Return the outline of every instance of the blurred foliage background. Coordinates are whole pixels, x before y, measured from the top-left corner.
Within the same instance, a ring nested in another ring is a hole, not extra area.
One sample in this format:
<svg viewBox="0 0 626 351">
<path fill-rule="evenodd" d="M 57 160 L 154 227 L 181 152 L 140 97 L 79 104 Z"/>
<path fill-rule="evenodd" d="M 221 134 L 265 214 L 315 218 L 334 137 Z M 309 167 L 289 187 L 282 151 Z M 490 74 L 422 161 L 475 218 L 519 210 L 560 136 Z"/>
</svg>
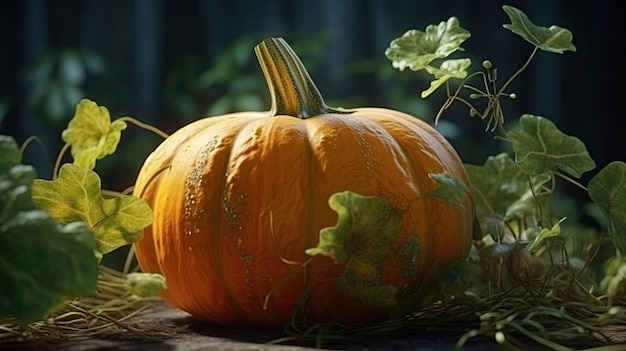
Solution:
<svg viewBox="0 0 626 351">
<path fill-rule="evenodd" d="M 618 84 L 622 79 L 619 67 L 624 44 L 619 24 L 617 1 L 598 1 L 575 5 L 566 0 L 496 1 L 460 0 L 322 0 L 314 1 L 280 0 L 253 1 L 245 0 L 7 0 L 0 2 L 0 133 L 14 135 L 19 143 L 36 134 L 44 145 L 31 145 L 26 150 L 24 163 L 35 164 L 41 178 L 50 177 L 54 157 L 61 147 L 60 134 L 72 116 L 75 103 L 85 97 L 109 108 L 113 118 L 128 115 L 156 126 L 169 133 L 200 117 L 238 111 L 269 109 L 269 95 L 252 49 L 259 41 L 272 36 L 285 38 L 300 56 L 329 104 L 344 107 L 379 106 L 404 111 L 431 122 L 445 98 L 443 91 L 425 101 L 418 94 L 429 85 L 425 74 L 394 70 L 383 54 L 390 41 L 410 29 L 422 30 L 454 15 L 473 35 L 463 46 L 473 59 L 473 69 L 479 69 L 481 60 L 491 59 L 503 81 L 523 64 L 533 47 L 501 26 L 510 21 L 501 8 L 504 3 L 520 8 L 539 26 L 557 25 L 572 30 L 578 51 L 561 55 L 541 52 L 526 72 L 510 88 L 519 98 L 504 103 L 505 115 L 514 122 L 523 112 L 549 117 L 562 131 L 582 138 L 600 168 L 612 160 L 626 160 L 626 148 L 621 130 L 616 127 L 621 116 Z M 144 159 L 160 141 L 158 137 L 131 126 L 124 132 L 117 156 L 99 162 L 96 170 L 102 175 L 104 188 L 119 190 L 131 185 Z M 461 105 L 446 112 L 438 128 L 451 140 L 466 163 L 482 164 L 486 157 L 502 150 L 479 120 L 468 118 L 468 112 Z"/>
</svg>

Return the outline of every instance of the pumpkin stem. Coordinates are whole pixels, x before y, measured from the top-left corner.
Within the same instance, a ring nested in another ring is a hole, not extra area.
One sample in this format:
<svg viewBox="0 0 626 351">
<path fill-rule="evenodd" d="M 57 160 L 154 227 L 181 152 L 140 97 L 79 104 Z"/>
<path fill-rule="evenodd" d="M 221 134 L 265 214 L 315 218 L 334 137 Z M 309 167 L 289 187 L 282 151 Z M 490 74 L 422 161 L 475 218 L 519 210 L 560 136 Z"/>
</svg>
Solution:
<svg viewBox="0 0 626 351">
<path fill-rule="evenodd" d="M 283 38 L 269 38 L 258 44 L 255 48 L 255 52 L 269 88 L 271 97 L 271 108 L 270 112 L 271 116 L 287 115 L 305 119 L 316 115 L 328 113 L 352 113 L 348 111 L 330 107 L 326 105 L 319 91 L 299 58 Z"/>
</svg>

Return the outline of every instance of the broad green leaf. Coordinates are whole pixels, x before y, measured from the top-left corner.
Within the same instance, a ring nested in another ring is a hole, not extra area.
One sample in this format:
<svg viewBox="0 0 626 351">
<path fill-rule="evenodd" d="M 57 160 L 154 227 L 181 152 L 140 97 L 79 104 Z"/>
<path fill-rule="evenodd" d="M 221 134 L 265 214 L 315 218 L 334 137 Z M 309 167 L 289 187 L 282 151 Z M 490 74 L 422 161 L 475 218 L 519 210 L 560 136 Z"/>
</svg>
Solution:
<svg viewBox="0 0 626 351">
<path fill-rule="evenodd" d="M 95 292 L 99 269 L 98 260 L 94 254 L 95 245 L 94 234 L 82 221 L 61 225 L 41 209 L 19 212 L 7 222 L 3 223 L 0 233 L 0 278 L 4 287 L 0 292 L 0 316 L 12 316 L 25 322 L 33 322 L 43 319 L 47 313 L 52 311 L 65 301 Z"/>
<path fill-rule="evenodd" d="M 546 174 L 530 177 L 515 163 L 507 153 L 502 153 L 495 156 L 489 156 L 484 165 L 465 165 L 472 183 L 476 205 L 477 218 L 483 220 L 495 214 L 506 220 L 513 216 L 535 215 L 537 203 L 528 199 L 528 195 L 531 191 L 531 183 L 534 191 L 538 192 L 545 183 L 550 180 L 550 176 Z"/>
<path fill-rule="evenodd" d="M 540 248 L 541 244 L 547 239 L 551 237 L 558 236 L 561 232 L 560 224 L 567 218 L 565 217 L 561 218 L 552 228 L 544 228 L 538 233 L 530 247 L 528 249 L 529 252 L 534 252 Z"/>
<path fill-rule="evenodd" d="M 21 162 L 21 153 L 18 145 L 15 140 L 12 136 L 4 135 L 0 135 L 0 173 L 3 173 L 15 165 Z"/>
<path fill-rule="evenodd" d="M 438 184 L 438 187 L 428 193 L 427 196 L 433 196 L 442 200 L 449 204 L 461 209 L 465 209 L 464 204 L 468 197 L 468 189 L 465 183 L 448 173 L 430 173 L 429 177 Z"/>
<path fill-rule="evenodd" d="M 140 297 L 149 297 L 158 295 L 159 293 L 167 288 L 166 281 L 163 275 L 152 273 L 144 273 L 137 272 L 133 273 L 126 274 L 126 285 L 131 293 Z"/>
<path fill-rule="evenodd" d="M 619 161 L 614 161 L 606 166 L 591 179 L 588 184 L 588 193 L 593 202 L 599 206 L 604 214 L 606 221 L 607 230 L 613 241 L 616 247 L 622 255 L 626 253 L 626 163 Z"/>
<path fill-rule="evenodd" d="M 563 133 L 549 120 L 540 116 L 525 114 L 519 118 L 521 131 L 507 131 L 507 138 L 512 144 L 513 149 L 516 154 L 516 163 L 530 175 L 535 175 L 554 172 L 559 169 L 572 176 L 578 178 L 585 172 L 595 168 L 595 163 L 589 155 L 585 146 L 580 139 Z"/>
<path fill-rule="evenodd" d="M 524 12 L 512 6 L 504 5 L 503 9 L 507 14 L 511 20 L 511 24 L 504 24 L 503 27 L 512 31 L 540 49 L 545 51 L 557 53 L 563 53 L 566 49 L 575 52 L 576 48 L 572 42 L 573 36 L 569 30 L 553 25 L 549 27 L 540 27 L 533 24 Z"/>
<path fill-rule="evenodd" d="M 110 115 L 106 107 L 99 106 L 94 102 L 87 99 L 83 99 L 77 104 L 75 114 L 68 126 L 62 133 L 62 140 L 71 145 L 71 153 L 74 159 L 74 163 L 79 166 L 89 169 L 93 169 L 97 160 L 114 153 L 121 137 L 121 133 L 127 126 L 124 121 L 118 121 L 111 122 Z"/>
<path fill-rule="evenodd" d="M 0 283 L 0 317 L 13 317 L 28 323 L 43 319 L 45 315 L 66 300 L 89 294 L 95 291 L 99 270 L 98 261 L 94 254 L 95 241 L 93 231 L 81 222 L 74 222 L 63 225 L 57 222 L 46 212 L 36 208 L 31 198 L 31 185 L 37 174 L 33 167 L 14 163 L 10 168 L 5 152 L 1 152 L 2 165 L 0 169 Z M 6 139 L 0 142 L 2 151 L 13 148 Z"/>
<path fill-rule="evenodd" d="M 307 255 L 323 255 L 328 256 L 337 263 L 345 264 L 344 271 L 338 281 L 338 287 L 362 302 L 374 306 L 395 304 L 396 287 L 381 285 L 382 271 L 386 260 L 391 254 L 393 245 L 399 234 L 403 223 L 402 214 L 385 200 L 374 196 L 364 196 L 348 191 L 333 194 L 329 199 L 329 205 L 338 215 L 338 221 L 336 226 L 322 229 L 317 247 L 306 250 Z M 419 253 L 419 243 L 416 237 L 407 240 L 408 245 L 405 250 L 407 255 Z M 402 260 L 414 266 L 417 257 L 412 260 Z"/>
<path fill-rule="evenodd" d="M 421 92 L 421 97 L 425 98 L 434 92 L 438 88 L 451 78 L 464 79 L 467 75 L 467 68 L 471 65 L 471 61 L 468 57 L 464 59 L 445 60 L 438 69 L 431 66 L 426 66 L 425 68 L 430 74 L 434 75 L 436 79 L 430 83 L 430 88 Z"/>
<path fill-rule="evenodd" d="M 58 177 L 54 180 L 35 180 L 33 187 L 33 199 L 38 207 L 47 211 L 60 223 L 67 223 L 75 221 L 84 221 L 95 231 L 98 253 L 104 254 L 124 245 L 137 241 L 142 235 L 143 228 L 151 224 L 153 220 L 153 214 L 149 206 L 138 197 L 126 195 L 110 199 L 104 199 L 101 194 L 100 185 L 100 179 L 96 173 L 91 170 L 72 164 L 65 164 L 60 169 Z"/>
<path fill-rule="evenodd" d="M 394 67 L 402 71 L 407 67 L 414 71 L 422 70 L 434 60 L 438 58 L 443 58 L 460 49 L 461 44 L 471 36 L 470 32 L 460 27 L 459 20 L 455 17 L 451 17 L 446 21 L 442 21 L 438 26 L 432 25 L 427 26 L 425 32 L 414 30 L 409 30 L 402 36 L 393 40 L 385 52 L 386 57 L 391 60 Z"/>
<path fill-rule="evenodd" d="M 12 137 L 4 136 L 0 136 L 0 202 L 3 206 L 0 215 L 0 224 L 14 216 L 16 212 L 24 210 L 26 211 L 34 208 L 31 198 L 31 185 L 36 176 L 36 170 L 31 166 L 20 164 L 20 153 L 16 142 Z"/>
</svg>

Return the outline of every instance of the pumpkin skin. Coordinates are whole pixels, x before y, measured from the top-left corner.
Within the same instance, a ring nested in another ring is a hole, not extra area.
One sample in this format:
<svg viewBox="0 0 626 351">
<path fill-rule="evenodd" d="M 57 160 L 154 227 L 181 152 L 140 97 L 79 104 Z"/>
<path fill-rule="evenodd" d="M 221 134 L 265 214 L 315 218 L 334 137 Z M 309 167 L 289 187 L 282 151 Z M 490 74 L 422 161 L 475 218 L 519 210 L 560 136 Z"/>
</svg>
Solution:
<svg viewBox="0 0 626 351">
<path fill-rule="evenodd" d="M 135 193 L 150 205 L 155 214 L 155 222 L 145 229 L 143 238 L 133 245 L 142 271 L 163 274 L 169 287 L 161 293 L 164 300 L 202 320 L 219 325 L 283 327 L 295 320 L 347 323 L 366 322 L 389 313 L 391 306 L 371 306 L 336 285 L 347 264 L 323 255 L 308 256 L 305 251 L 319 244 L 320 230 L 337 224 L 338 214 L 328 206 L 332 194 L 347 191 L 383 199 L 401 213 L 402 224 L 377 279 L 377 285 L 396 287 L 398 300 L 415 293 L 439 264 L 464 258 L 471 248 L 474 208 L 471 190 L 461 196 L 462 209 L 425 194 L 437 187 L 428 174 L 447 172 L 470 187 L 464 166 L 456 152 L 440 133 L 419 119 L 397 111 L 380 108 L 361 108 L 345 111 L 327 107 L 297 58 L 282 39 L 268 39 L 255 48 L 272 94 L 272 109 L 268 112 L 243 112 L 202 119 L 181 128 L 164 141 L 145 161 L 135 184 Z M 419 251 L 408 262 L 396 253 L 411 239 L 419 244 Z"/>
</svg>

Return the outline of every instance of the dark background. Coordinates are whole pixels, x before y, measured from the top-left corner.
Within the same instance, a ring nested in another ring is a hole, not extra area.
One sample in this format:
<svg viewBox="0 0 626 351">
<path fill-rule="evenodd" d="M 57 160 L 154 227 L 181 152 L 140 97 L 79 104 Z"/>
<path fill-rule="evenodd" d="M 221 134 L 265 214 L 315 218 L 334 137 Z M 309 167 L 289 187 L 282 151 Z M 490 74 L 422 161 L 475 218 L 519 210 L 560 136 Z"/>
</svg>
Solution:
<svg viewBox="0 0 626 351">
<path fill-rule="evenodd" d="M 478 69 L 481 61 L 488 57 L 498 68 L 501 83 L 523 64 L 533 48 L 524 40 L 501 26 L 510 21 L 500 7 L 505 3 L 521 9 L 539 26 L 557 25 L 572 30 L 577 51 L 560 54 L 541 52 L 509 90 L 519 98 L 504 103 L 505 115 L 513 122 L 524 112 L 551 118 L 563 132 L 582 138 L 599 167 L 583 177 L 583 183 L 611 160 L 626 160 L 626 148 L 621 125 L 623 28 L 617 1 L 578 2 L 566 0 L 517 1 L 333 0 L 299 1 L 201 0 L 191 1 L 175 0 L 12 0 L 0 2 L 0 134 L 12 134 L 19 143 L 36 134 L 45 145 L 31 144 L 25 152 L 25 163 L 35 164 L 41 177 L 50 177 L 52 160 L 61 147 L 60 134 L 71 117 L 76 103 L 83 96 L 109 108 L 112 118 L 128 115 L 152 124 L 169 133 L 201 116 L 237 111 L 269 109 L 269 97 L 252 46 L 270 36 L 284 37 L 302 58 L 329 105 L 347 107 L 380 106 L 408 112 L 431 122 L 445 98 L 441 92 L 423 101 L 418 94 L 428 86 L 426 74 L 394 70 L 383 54 L 390 41 L 411 29 L 422 30 L 456 15 L 472 36 L 463 46 L 473 59 L 473 70 Z M 131 125 L 123 134 L 118 154 L 99 162 L 96 170 L 102 175 L 104 186 L 121 190 L 131 184 L 144 158 L 161 139 Z M 445 113 L 441 127 L 467 163 L 482 164 L 486 157 L 502 150 L 480 120 L 468 118 L 468 110 L 458 107 Z"/>
</svg>

